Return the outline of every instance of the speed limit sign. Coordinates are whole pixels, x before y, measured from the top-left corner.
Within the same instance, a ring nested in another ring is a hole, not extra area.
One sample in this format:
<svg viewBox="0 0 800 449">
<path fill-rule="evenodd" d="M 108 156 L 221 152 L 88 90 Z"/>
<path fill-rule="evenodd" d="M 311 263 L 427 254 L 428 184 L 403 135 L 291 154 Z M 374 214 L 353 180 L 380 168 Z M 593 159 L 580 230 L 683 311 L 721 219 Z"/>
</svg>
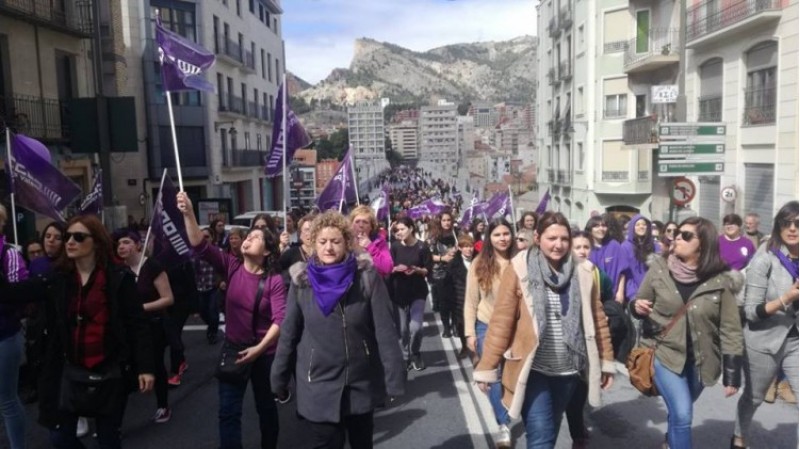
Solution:
<svg viewBox="0 0 800 449">
<path fill-rule="evenodd" d="M 722 187 L 720 195 L 723 201 L 730 203 L 734 202 L 737 198 L 737 194 L 736 190 L 734 186 L 727 186 L 723 188 Z"/>
</svg>

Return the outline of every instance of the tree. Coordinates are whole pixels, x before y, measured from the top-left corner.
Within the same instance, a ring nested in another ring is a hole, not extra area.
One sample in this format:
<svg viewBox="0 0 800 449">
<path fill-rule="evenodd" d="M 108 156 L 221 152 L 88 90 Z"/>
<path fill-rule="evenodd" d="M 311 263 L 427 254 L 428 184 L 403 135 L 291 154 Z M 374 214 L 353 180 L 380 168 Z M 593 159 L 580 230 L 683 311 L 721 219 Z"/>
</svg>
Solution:
<svg viewBox="0 0 800 449">
<path fill-rule="evenodd" d="M 390 166 L 390 167 L 394 168 L 402 164 L 403 162 L 402 156 L 396 151 L 390 148 L 386 152 L 386 158 Z"/>
</svg>

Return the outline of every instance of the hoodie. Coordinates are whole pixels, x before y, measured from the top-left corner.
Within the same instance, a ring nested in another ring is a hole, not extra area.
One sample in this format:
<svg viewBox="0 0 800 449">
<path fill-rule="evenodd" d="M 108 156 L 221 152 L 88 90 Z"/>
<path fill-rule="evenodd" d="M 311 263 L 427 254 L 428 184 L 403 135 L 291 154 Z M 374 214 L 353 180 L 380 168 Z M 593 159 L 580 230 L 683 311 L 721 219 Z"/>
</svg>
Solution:
<svg viewBox="0 0 800 449">
<path fill-rule="evenodd" d="M 610 237 L 607 242 L 599 246 L 593 246 L 589 259 L 593 264 L 605 272 L 612 281 L 613 291 L 616 294 L 620 279 L 626 272 L 628 261 L 619 242 Z"/>
<path fill-rule="evenodd" d="M 633 216 L 629 224 L 626 235 L 626 239 L 622 244 L 622 252 L 626 267 L 625 274 L 626 278 L 625 295 L 627 301 L 633 300 L 641 284 L 648 269 L 648 261 L 658 253 L 660 249 L 654 241 L 654 252 L 648 255 L 646 261 L 639 261 L 636 256 L 636 247 L 635 242 L 636 238 L 635 231 L 635 225 L 637 221 L 644 220 L 647 225 L 645 239 L 653 240 L 652 233 L 652 224 L 650 220 L 638 214 Z"/>
</svg>

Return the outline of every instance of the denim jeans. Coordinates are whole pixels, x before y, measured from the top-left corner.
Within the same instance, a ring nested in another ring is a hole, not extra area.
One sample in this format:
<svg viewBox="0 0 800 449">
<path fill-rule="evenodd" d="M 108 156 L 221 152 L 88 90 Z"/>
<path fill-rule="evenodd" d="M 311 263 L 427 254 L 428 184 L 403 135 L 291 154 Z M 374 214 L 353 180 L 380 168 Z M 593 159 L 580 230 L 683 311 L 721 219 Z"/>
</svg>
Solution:
<svg viewBox="0 0 800 449">
<path fill-rule="evenodd" d="M 270 370 L 275 356 L 265 354 L 254 361 L 251 371 L 250 383 L 252 386 L 256 409 L 259 416 L 259 422 L 261 437 L 261 449 L 273 449 L 277 447 L 279 424 L 278 409 L 271 392 L 270 377 Z M 220 449 L 242 449 L 242 441 L 241 420 L 243 400 L 248 383 L 232 383 L 219 381 L 219 419 Z"/>
<path fill-rule="evenodd" d="M 198 292 L 199 300 L 199 313 L 201 318 L 207 325 L 207 335 L 211 335 L 216 336 L 219 328 L 219 304 L 220 298 L 219 293 L 219 289 L 215 288 L 210 290 Z"/>
<path fill-rule="evenodd" d="M 488 396 L 490 403 L 494 412 L 495 418 L 498 425 L 506 425 L 510 423 L 510 418 L 506 409 L 502 402 L 502 386 L 500 382 L 490 384 Z M 476 344 L 477 354 L 479 358 L 482 356 L 483 343 L 488 329 L 488 325 L 480 321 L 476 321 Z M 502 364 L 498 368 L 498 377 L 502 378 Z"/>
<path fill-rule="evenodd" d="M 121 449 L 121 428 L 124 412 L 127 402 L 127 393 L 123 393 L 119 399 L 116 399 L 120 405 L 116 412 L 112 415 L 95 418 L 95 428 L 97 435 L 97 443 L 100 449 Z M 66 416 L 60 425 L 50 430 L 50 441 L 54 449 L 85 449 L 84 445 L 76 435 L 77 422 L 79 417 L 73 414 Z"/>
<path fill-rule="evenodd" d="M 425 298 L 412 300 L 408 306 L 402 307 L 398 307 L 399 331 L 401 338 L 401 345 L 405 352 L 405 357 L 407 361 L 413 356 L 419 355 L 421 348 L 423 324 L 425 304 Z"/>
<path fill-rule="evenodd" d="M 693 404 L 701 394 L 704 388 L 697 372 L 693 359 L 687 359 L 682 373 L 677 374 L 664 367 L 656 356 L 654 363 L 655 374 L 654 381 L 666 405 L 668 413 L 668 425 L 667 438 L 670 449 L 692 449 L 692 433 L 691 429 L 693 416 Z"/>
<path fill-rule="evenodd" d="M 0 341 L 0 408 L 4 421 L 10 449 L 20 449 L 25 447 L 25 411 L 18 395 L 18 376 L 22 357 L 24 341 L 21 331 Z"/>
<path fill-rule="evenodd" d="M 557 440 L 561 422 L 564 412 L 578 383 L 582 381 L 576 375 L 560 376 L 550 376 L 532 370 L 528 379 L 521 413 L 521 417 L 525 424 L 527 449 L 554 449 Z"/>
</svg>

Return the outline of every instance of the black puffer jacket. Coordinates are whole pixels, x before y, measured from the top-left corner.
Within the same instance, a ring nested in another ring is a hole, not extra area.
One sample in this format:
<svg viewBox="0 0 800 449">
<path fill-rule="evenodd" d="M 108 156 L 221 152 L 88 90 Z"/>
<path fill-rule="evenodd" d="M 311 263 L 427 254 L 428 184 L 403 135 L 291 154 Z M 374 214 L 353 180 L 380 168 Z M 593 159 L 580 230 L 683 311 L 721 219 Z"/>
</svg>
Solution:
<svg viewBox="0 0 800 449">
<path fill-rule="evenodd" d="M 295 375 L 298 414 L 313 422 L 340 423 L 342 416 L 369 413 L 388 396 L 398 396 L 404 393 L 406 371 L 393 318 L 393 307 L 384 282 L 375 270 L 367 253 L 358 257 L 358 271 L 352 286 L 331 314 L 325 317 L 317 306 L 307 275 L 305 262 L 297 262 L 290 270 L 292 281 L 287 300 L 287 311 L 282 326 L 271 374 L 271 387 L 277 395 L 287 392 L 291 376 Z"/>
</svg>

